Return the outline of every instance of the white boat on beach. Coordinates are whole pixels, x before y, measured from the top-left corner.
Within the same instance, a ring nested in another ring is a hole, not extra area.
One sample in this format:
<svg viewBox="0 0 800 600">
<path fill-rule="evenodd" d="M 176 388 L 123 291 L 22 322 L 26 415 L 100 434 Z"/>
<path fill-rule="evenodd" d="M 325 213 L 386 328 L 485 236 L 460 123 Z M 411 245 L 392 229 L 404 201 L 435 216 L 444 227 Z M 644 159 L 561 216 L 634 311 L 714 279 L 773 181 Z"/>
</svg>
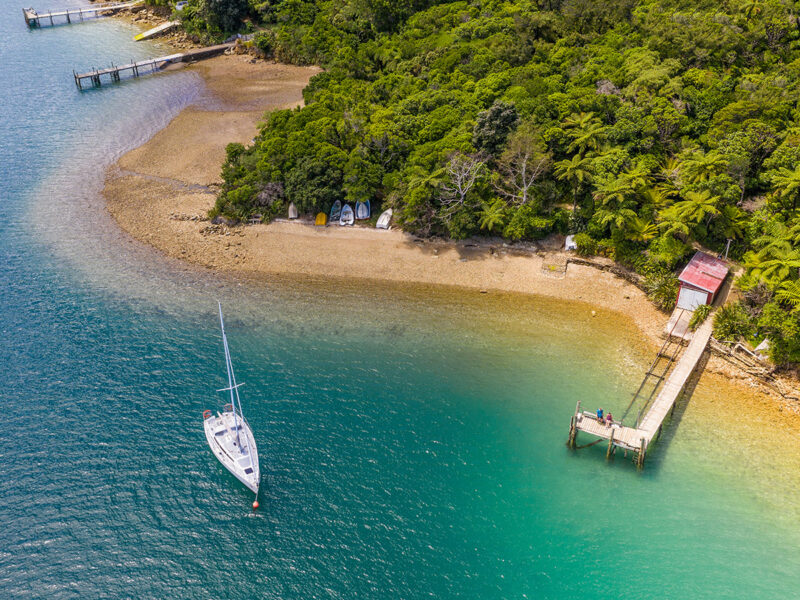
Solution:
<svg viewBox="0 0 800 600">
<path fill-rule="evenodd" d="M 384 229 L 388 229 L 393 215 L 393 211 L 390 207 L 382 213 L 378 219 L 376 224 L 376 228 Z"/>
<path fill-rule="evenodd" d="M 250 426 L 243 417 L 238 390 L 244 384 L 236 382 L 223 321 L 222 309 L 220 304 L 219 313 L 229 386 L 217 391 L 230 391 L 230 402 L 215 417 L 210 409 L 203 412 L 205 435 L 211 450 L 224 467 L 251 491 L 258 495 L 260 475 L 257 447 Z"/>
<path fill-rule="evenodd" d="M 371 205 L 369 200 L 362 202 L 360 201 L 356 202 L 355 215 L 356 220 L 365 220 L 370 218 L 371 214 Z"/>
<path fill-rule="evenodd" d="M 339 221 L 340 225 L 343 226 L 354 225 L 354 212 L 352 208 L 349 204 L 345 204 L 341 211 L 341 215 Z"/>
</svg>

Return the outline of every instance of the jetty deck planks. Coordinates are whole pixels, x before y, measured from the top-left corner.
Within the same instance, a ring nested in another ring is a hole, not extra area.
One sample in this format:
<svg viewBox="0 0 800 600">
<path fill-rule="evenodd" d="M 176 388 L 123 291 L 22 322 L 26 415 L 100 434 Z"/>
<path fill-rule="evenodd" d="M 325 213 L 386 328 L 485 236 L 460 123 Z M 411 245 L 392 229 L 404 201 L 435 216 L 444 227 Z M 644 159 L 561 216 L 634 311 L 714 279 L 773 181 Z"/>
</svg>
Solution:
<svg viewBox="0 0 800 600">
<path fill-rule="evenodd" d="M 609 456 L 613 446 L 633 451 L 636 455 L 637 466 L 643 466 L 644 460 L 649 444 L 659 435 L 664 421 L 675 405 L 701 358 L 711 338 L 713 323 L 713 318 L 707 318 L 703 324 L 695 331 L 687 348 L 667 378 L 662 388 L 649 408 L 635 428 L 617 424 L 610 426 L 599 422 L 591 413 L 581 412 L 579 402 L 571 421 L 569 445 L 575 448 L 575 440 L 579 431 L 589 434 L 598 438 L 609 440 Z"/>
<path fill-rule="evenodd" d="M 23 13 L 26 24 L 29 28 L 40 27 L 44 25 L 43 21 L 49 21 L 50 26 L 56 25 L 56 19 L 63 19 L 60 24 L 65 24 L 72 23 L 74 19 L 81 23 L 86 18 L 93 17 L 97 17 L 104 13 L 110 13 L 129 8 L 142 3 L 142 0 L 137 0 L 129 2 L 113 3 L 93 5 L 72 9 L 58 10 L 41 13 L 32 8 L 24 8 Z"/>
<path fill-rule="evenodd" d="M 76 86 L 82 90 L 84 81 L 90 81 L 93 87 L 101 87 L 104 76 L 110 82 L 120 81 L 123 75 L 138 77 L 144 74 L 153 73 L 162 69 L 167 65 L 181 62 L 187 63 L 212 57 L 221 54 L 231 47 L 233 43 L 228 43 L 155 58 L 142 61 L 134 62 L 119 66 L 113 66 L 103 69 L 95 69 L 91 71 L 80 73 L 73 71 Z"/>
</svg>

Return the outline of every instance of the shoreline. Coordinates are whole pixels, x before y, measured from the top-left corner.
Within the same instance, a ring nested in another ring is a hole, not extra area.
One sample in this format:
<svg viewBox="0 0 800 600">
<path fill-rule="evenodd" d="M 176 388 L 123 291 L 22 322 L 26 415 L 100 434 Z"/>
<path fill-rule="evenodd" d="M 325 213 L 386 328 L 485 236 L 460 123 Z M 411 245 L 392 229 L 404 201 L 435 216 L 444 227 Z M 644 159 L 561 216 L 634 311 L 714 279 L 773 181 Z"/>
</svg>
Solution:
<svg viewBox="0 0 800 600">
<path fill-rule="evenodd" d="M 125 154 L 107 172 L 103 193 L 109 213 L 124 232 L 167 255 L 211 270 L 257 279 L 278 275 L 447 286 L 475 293 L 501 292 L 543 296 L 624 314 L 644 335 L 651 346 L 658 347 L 668 316 L 657 310 L 638 287 L 598 266 L 570 263 L 564 274 L 551 272 L 548 265 L 565 257 L 560 253 L 542 254 L 520 247 L 497 244 L 422 240 L 393 228 L 387 231 L 364 227 L 316 227 L 305 221 L 278 220 L 271 223 L 232 227 L 210 224 L 205 216 L 215 201 L 226 144 L 233 142 L 250 143 L 265 111 L 300 106 L 304 85 L 320 69 L 256 61 L 244 55 L 225 55 L 185 67 L 197 71 L 205 81 L 206 92 L 143 145 Z M 761 382 L 712 355 L 705 371 L 724 377 L 748 394 L 756 390 L 775 399 L 776 414 L 799 413 L 796 404 L 784 399 Z"/>
</svg>

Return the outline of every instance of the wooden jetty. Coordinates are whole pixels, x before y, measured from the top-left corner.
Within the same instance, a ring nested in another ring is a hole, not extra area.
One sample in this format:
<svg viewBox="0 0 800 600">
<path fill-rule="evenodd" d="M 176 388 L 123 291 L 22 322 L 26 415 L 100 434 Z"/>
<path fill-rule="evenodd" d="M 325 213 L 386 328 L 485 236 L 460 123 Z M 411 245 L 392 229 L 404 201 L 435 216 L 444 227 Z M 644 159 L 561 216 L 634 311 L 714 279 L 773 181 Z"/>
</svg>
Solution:
<svg viewBox="0 0 800 600">
<path fill-rule="evenodd" d="M 122 77 L 138 77 L 145 74 L 155 73 L 170 64 L 193 62 L 221 54 L 234 45 L 228 43 L 155 58 L 126 64 L 118 66 L 114 65 L 108 68 L 80 73 L 73 71 L 74 80 L 77 87 L 83 91 L 85 82 L 91 83 L 91 87 L 100 87 L 104 81 L 108 83 L 120 81 Z"/>
<path fill-rule="evenodd" d="M 598 422 L 595 414 L 587 411 L 582 411 L 579 401 L 570 422 L 568 445 L 575 448 L 578 433 L 583 432 L 599 438 L 595 441 L 608 440 L 607 458 L 611 457 L 618 447 L 633 452 L 636 464 L 640 469 L 644 464 L 645 456 L 650 445 L 661 433 L 664 420 L 674 409 L 676 403 L 702 356 L 711 337 L 713 324 L 713 319 L 709 316 L 699 328 L 694 332 L 688 345 L 678 361 L 667 377 L 670 364 L 664 371 L 658 371 L 656 365 L 661 357 L 667 355 L 671 364 L 677 358 L 678 350 L 669 350 L 669 344 L 676 343 L 670 334 L 645 378 L 656 377 L 665 380 L 654 400 L 647 399 L 633 427 L 625 426 L 622 421 L 616 421 L 610 424 Z M 638 390 L 634 402 L 639 394 Z"/>
<path fill-rule="evenodd" d="M 58 10 L 40 13 L 32 8 L 24 8 L 23 13 L 26 24 L 29 28 L 40 28 L 44 25 L 48 25 L 52 26 L 60 24 L 67 24 L 75 22 L 81 22 L 87 19 L 96 18 L 105 14 L 109 14 L 141 4 L 143 0 L 135 0 L 128 2 L 124 2 L 100 4 L 71 9 Z"/>
</svg>

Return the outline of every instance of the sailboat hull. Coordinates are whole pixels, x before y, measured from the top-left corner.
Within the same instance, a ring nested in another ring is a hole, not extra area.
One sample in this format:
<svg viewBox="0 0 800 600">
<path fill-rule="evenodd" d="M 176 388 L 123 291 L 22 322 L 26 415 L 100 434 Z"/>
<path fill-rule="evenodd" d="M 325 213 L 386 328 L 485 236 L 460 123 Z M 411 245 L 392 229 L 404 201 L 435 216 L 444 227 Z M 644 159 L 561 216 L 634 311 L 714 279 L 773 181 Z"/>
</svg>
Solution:
<svg viewBox="0 0 800 600">
<path fill-rule="evenodd" d="M 239 416 L 235 417 L 232 411 L 219 412 L 216 416 L 211 415 L 204 419 L 204 428 L 207 441 L 212 452 L 227 470 L 252 492 L 257 494 L 260 482 L 260 474 L 257 449 L 249 424 Z M 236 432 L 237 422 L 238 420 L 238 442 Z"/>
</svg>

